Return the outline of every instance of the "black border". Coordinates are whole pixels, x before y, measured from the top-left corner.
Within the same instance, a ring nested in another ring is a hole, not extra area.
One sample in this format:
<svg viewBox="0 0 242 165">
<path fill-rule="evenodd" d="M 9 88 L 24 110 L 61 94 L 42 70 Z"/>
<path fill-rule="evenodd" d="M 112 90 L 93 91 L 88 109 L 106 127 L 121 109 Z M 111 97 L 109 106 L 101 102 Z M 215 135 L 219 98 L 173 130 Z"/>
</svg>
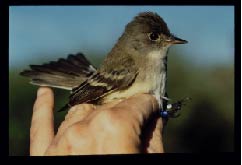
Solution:
<svg viewBox="0 0 242 165">
<path fill-rule="evenodd" d="M 1 45 L 1 53 L 2 53 L 0 62 L 1 62 L 1 97 L 2 108 L 4 108 L 0 111 L 1 121 L 1 133 L 0 139 L 2 155 L 8 156 L 9 152 L 8 143 L 8 99 L 9 92 L 8 94 L 9 87 L 8 80 L 9 82 L 8 74 L 9 64 L 8 60 L 9 49 L 8 51 L 9 38 L 8 34 L 9 30 L 9 6 L 16 6 L 39 5 L 54 5 L 58 6 L 65 5 L 171 5 L 175 6 L 184 5 L 194 5 L 205 6 L 209 5 L 216 6 L 230 5 L 235 7 L 234 13 L 235 19 L 235 31 L 234 35 L 235 41 L 235 55 L 234 59 L 235 73 L 235 121 L 235 137 L 234 152 L 213 153 L 195 154 L 194 153 L 188 154 L 166 154 L 158 155 L 160 154 L 142 155 L 144 154 L 136 155 L 120 155 L 98 156 L 73 156 L 74 160 L 94 160 L 104 159 L 105 160 L 110 160 L 114 163 L 117 163 L 113 161 L 117 158 L 140 161 L 147 160 L 157 160 L 157 163 L 164 163 L 166 160 L 168 164 L 175 160 L 179 163 L 194 163 L 199 164 L 206 163 L 211 163 L 213 162 L 217 164 L 222 163 L 241 163 L 241 113 L 241 109 L 240 105 L 241 97 L 239 91 L 241 91 L 241 78 L 240 80 L 241 72 L 240 68 L 241 60 L 241 14 L 241 0 L 170 0 L 156 1 L 152 0 L 148 1 L 141 0 L 125 1 L 114 1 L 117 3 L 106 1 L 100 1 L 92 0 L 81 2 L 77 0 L 52 0 L 54 1 L 46 0 L 9 0 L 8 2 L 4 1 L 0 1 L 1 31 L 2 34 L 0 35 L 2 40 Z M 41 160 L 38 158 L 30 158 L 35 159 Z M 59 158 L 62 160 L 64 158 Z"/>
<path fill-rule="evenodd" d="M 102 0 L 104 1 L 90 0 L 87 1 L 71 0 L 26 0 L 9 0 L 9 5 L 233 5 L 235 4 L 237 0 L 190 0 L 161 0 L 163 1 L 151 0 L 147 1 L 143 0 L 138 0 L 126 1 L 124 0 L 116 1 Z"/>
<path fill-rule="evenodd" d="M 241 103 L 241 78 L 241 69 L 240 71 L 241 65 L 241 1 L 239 1 L 235 6 L 234 14 L 235 24 L 235 30 L 234 34 L 235 42 L 235 54 L 234 58 L 235 82 L 234 86 L 235 88 L 235 118 L 234 116 L 235 121 L 235 125 L 234 129 L 235 135 L 235 144 L 234 148 L 236 153 L 239 153 L 240 157 L 241 155 Z"/>
<path fill-rule="evenodd" d="M 1 58 L 0 62 L 1 66 L 0 73 L 1 74 L 0 79 L 1 93 L 0 101 L 1 105 L 0 116 L 2 116 L 1 121 L 0 119 L 1 125 L 1 132 L 0 141 L 2 154 L 0 155 L 8 155 L 8 150 L 9 152 L 8 145 L 9 140 L 8 135 L 8 121 L 9 117 L 8 110 L 9 104 L 8 100 L 9 96 L 8 90 L 9 92 L 9 85 L 8 81 L 9 81 L 8 73 L 8 69 L 9 61 L 8 57 L 9 51 L 8 53 L 9 38 L 8 33 L 9 29 L 9 25 L 8 12 L 9 14 L 8 8 L 8 4 L 4 2 L 0 1 L 0 10 L 3 12 L 0 12 L 0 21 L 2 25 L 0 30 L 1 34 L 0 33 L 1 45 L 0 43 L 1 49 L 0 47 L 1 53 Z"/>
</svg>

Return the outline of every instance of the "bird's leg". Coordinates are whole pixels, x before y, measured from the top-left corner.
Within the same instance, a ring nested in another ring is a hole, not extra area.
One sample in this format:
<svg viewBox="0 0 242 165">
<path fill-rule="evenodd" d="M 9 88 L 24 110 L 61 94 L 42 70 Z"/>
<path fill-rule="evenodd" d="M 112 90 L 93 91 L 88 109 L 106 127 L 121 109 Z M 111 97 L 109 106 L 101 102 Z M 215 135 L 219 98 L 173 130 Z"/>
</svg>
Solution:
<svg viewBox="0 0 242 165">
<path fill-rule="evenodd" d="M 172 100 L 168 98 L 168 94 L 166 92 L 165 95 L 161 97 L 162 102 L 162 106 L 164 107 L 160 107 L 160 114 L 162 118 L 164 118 L 168 119 L 167 106 L 169 105 L 167 105 L 169 100 Z"/>
<path fill-rule="evenodd" d="M 175 118 L 181 115 L 177 112 L 180 111 L 183 105 L 185 105 L 185 102 L 191 100 L 191 98 L 187 97 L 185 98 L 180 100 L 174 103 L 168 104 L 167 105 L 167 101 L 165 98 L 163 102 L 165 102 L 163 110 L 160 111 L 160 114 L 162 118 Z"/>
</svg>

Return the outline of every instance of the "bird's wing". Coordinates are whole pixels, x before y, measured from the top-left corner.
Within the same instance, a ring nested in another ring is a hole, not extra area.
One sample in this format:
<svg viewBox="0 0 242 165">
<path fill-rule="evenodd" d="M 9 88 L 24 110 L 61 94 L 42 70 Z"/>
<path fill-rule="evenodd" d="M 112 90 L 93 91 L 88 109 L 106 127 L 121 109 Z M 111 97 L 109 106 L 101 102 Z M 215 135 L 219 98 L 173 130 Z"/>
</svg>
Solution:
<svg viewBox="0 0 242 165">
<path fill-rule="evenodd" d="M 69 107 L 82 103 L 94 103 L 98 100 L 100 99 L 107 94 L 111 92 L 116 90 L 120 90 L 124 89 L 128 87 L 133 83 L 138 72 L 134 69 L 130 70 L 126 68 L 125 68 L 118 70 L 114 70 L 108 73 L 106 72 L 97 72 L 91 76 L 84 82 L 79 86 L 73 89 L 71 94 L 69 98 L 69 102 L 66 106 L 66 108 Z"/>
<path fill-rule="evenodd" d="M 25 76 L 31 78 L 31 84 L 42 86 L 47 86 L 65 89 L 67 90 L 71 90 L 76 87 L 80 85 L 82 83 L 91 75 L 95 72 L 96 72 L 96 68 L 87 60 L 83 54 L 79 53 L 74 55 L 71 54 L 65 59 L 62 58 L 57 61 L 52 61 L 48 63 L 41 65 L 30 65 L 31 70 L 24 70 L 24 71 L 20 73 L 20 75 Z"/>
</svg>

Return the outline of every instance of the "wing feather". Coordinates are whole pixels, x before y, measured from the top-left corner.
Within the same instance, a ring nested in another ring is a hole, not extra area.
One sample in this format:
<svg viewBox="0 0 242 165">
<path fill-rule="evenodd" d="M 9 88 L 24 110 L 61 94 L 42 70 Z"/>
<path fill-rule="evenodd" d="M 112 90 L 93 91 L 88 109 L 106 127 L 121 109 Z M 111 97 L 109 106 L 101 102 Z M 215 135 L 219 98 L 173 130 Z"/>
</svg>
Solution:
<svg viewBox="0 0 242 165">
<path fill-rule="evenodd" d="M 91 76 L 84 82 L 79 86 L 73 89 L 71 95 L 70 94 L 68 106 L 70 107 L 81 103 L 96 103 L 100 100 L 106 95 L 116 90 L 122 90 L 130 86 L 134 81 L 137 74 L 137 70 L 133 70 L 132 72 L 127 69 L 122 69 L 124 70 L 118 70 L 120 71 L 115 70 L 109 73 L 103 73 L 97 72 Z"/>
</svg>

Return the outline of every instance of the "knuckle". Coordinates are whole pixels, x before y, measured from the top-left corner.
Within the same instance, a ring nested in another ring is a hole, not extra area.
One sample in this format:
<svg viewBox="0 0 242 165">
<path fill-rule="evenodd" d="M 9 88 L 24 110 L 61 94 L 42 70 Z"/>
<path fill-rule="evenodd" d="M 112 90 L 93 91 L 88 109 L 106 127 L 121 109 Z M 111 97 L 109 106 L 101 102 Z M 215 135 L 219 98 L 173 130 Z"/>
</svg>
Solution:
<svg viewBox="0 0 242 165">
<path fill-rule="evenodd" d="M 66 116 L 66 118 L 67 118 L 78 115 L 80 116 L 80 115 L 84 116 L 88 114 L 89 112 L 93 111 L 94 107 L 92 104 L 78 104 L 80 105 L 76 105 L 71 108 L 68 112 Z"/>
<path fill-rule="evenodd" d="M 95 116 L 97 117 L 95 117 L 98 124 L 100 124 L 107 121 L 110 117 L 110 113 L 106 110 L 104 110 L 100 112 Z"/>
<path fill-rule="evenodd" d="M 103 110 L 103 111 L 99 113 L 98 118 L 101 123 L 107 124 L 111 124 L 115 122 L 117 117 L 116 116 L 114 112 L 109 110 Z"/>
<path fill-rule="evenodd" d="M 114 132 L 119 131 L 126 128 L 127 123 L 124 122 L 126 121 L 122 118 L 124 118 L 122 114 L 121 113 L 117 113 L 117 111 L 108 110 L 104 110 L 98 115 L 98 119 L 96 120 L 99 122 L 95 124 L 97 124 L 99 128 L 103 128 L 108 131 Z"/>
</svg>

